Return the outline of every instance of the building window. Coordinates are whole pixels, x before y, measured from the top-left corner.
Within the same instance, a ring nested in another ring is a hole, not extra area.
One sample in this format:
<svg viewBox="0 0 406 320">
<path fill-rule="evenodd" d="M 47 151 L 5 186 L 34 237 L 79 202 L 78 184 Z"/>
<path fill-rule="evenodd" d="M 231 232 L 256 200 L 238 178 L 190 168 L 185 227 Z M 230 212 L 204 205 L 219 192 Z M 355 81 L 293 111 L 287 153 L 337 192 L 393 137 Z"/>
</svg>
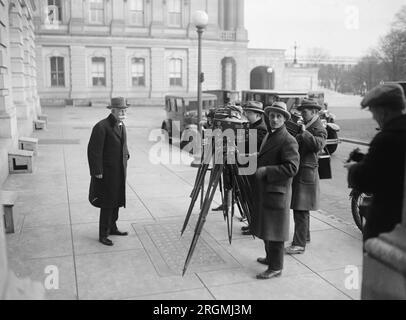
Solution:
<svg viewBox="0 0 406 320">
<path fill-rule="evenodd" d="M 131 63 L 132 86 L 136 87 L 139 86 L 145 86 L 145 59 L 141 58 L 132 58 Z"/>
<path fill-rule="evenodd" d="M 168 25 L 171 26 L 177 27 L 181 27 L 181 0 L 169 0 L 167 1 L 168 9 Z"/>
<path fill-rule="evenodd" d="M 92 23 L 103 24 L 104 20 L 104 0 L 90 0 L 90 22 Z"/>
<path fill-rule="evenodd" d="M 106 86 L 106 59 L 101 57 L 95 57 L 93 58 L 92 59 L 92 82 L 93 86 Z"/>
<path fill-rule="evenodd" d="M 51 72 L 51 87 L 64 87 L 65 85 L 64 61 L 64 57 L 52 57 L 50 58 Z"/>
<path fill-rule="evenodd" d="M 130 0 L 130 13 L 129 11 L 130 17 L 130 23 L 133 25 L 143 26 L 144 24 L 144 0 Z"/>
<path fill-rule="evenodd" d="M 169 62 L 169 74 L 170 86 L 182 86 L 182 60 L 180 59 L 170 59 Z"/>
<path fill-rule="evenodd" d="M 55 24 L 62 21 L 62 7 L 61 0 L 48 0 L 47 11 L 47 16 L 45 20 L 47 23 L 51 24 Z"/>
</svg>

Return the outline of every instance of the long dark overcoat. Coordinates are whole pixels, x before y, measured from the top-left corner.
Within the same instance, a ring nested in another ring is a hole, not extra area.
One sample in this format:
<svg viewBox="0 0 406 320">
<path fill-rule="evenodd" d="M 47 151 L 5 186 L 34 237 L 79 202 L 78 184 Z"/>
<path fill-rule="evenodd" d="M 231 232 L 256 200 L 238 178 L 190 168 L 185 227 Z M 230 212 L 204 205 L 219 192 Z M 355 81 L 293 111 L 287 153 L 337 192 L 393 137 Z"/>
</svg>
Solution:
<svg viewBox="0 0 406 320">
<path fill-rule="evenodd" d="M 351 167 L 348 173 L 348 184 L 362 192 L 372 193 L 373 197 L 372 203 L 363 233 L 364 240 L 375 237 L 384 232 L 389 232 L 402 220 L 402 208 L 404 197 L 405 169 L 406 139 L 406 114 L 388 122 L 378 134 L 374 138 L 371 143 L 367 154 L 364 160 Z"/>
<path fill-rule="evenodd" d="M 259 153 L 257 163 L 258 168 L 266 167 L 266 173 L 264 177 L 257 176 L 254 193 L 255 198 L 253 203 L 255 208 L 252 221 L 252 230 L 253 234 L 263 240 L 276 241 L 287 241 L 289 238 L 289 217 L 291 197 L 291 186 L 293 176 L 297 173 L 299 165 L 299 159 L 298 144 L 295 138 L 288 133 L 285 126 L 283 126 L 265 138 L 266 140 Z"/>
<path fill-rule="evenodd" d="M 304 211 L 317 210 L 319 209 L 319 202 L 320 192 L 318 168 L 318 154 L 325 147 L 327 136 L 327 132 L 318 118 L 313 124 L 308 127 L 306 131 L 296 136 L 299 146 L 300 162 L 298 174 L 294 177 L 292 187 L 292 196 L 291 209 Z"/>
<path fill-rule="evenodd" d="M 126 202 L 125 187 L 126 182 L 127 160 L 130 158 L 127 146 L 127 137 L 125 125 L 123 123 L 122 133 L 120 136 L 120 131 L 117 125 L 117 121 L 111 113 L 107 118 L 100 121 L 94 127 L 88 145 L 88 160 L 91 177 L 89 192 L 89 201 L 94 207 L 105 208 L 125 207 Z M 95 176 L 103 174 L 103 179 L 96 179 Z"/>
</svg>

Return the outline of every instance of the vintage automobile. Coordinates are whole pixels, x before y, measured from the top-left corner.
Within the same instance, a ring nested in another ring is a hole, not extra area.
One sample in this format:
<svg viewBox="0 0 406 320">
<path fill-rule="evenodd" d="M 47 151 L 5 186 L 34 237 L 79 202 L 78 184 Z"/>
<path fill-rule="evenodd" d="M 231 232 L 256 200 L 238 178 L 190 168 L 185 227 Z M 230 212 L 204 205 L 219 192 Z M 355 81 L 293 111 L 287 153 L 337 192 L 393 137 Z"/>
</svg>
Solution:
<svg viewBox="0 0 406 320">
<path fill-rule="evenodd" d="M 395 83 L 401 85 L 405 93 L 406 96 L 406 81 L 388 81 L 384 83 Z"/>
<path fill-rule="evenodd" d="M 270 105 L 276 101 L 281 101 L 285 102 L 290 113 L 294 114 L 299 121 L 301 117 L 299 112 L 296 109 L 303 99 L 314 99 L 319 102 L 323 101 L 322 108 L 320 112 L 320 118 L 328 134 L 326 147 L 330 154 L 333 154 L 336 150 L 340 141 L 338 137 L 338 132 L 340 128 L 335 122 L 335 115 L 328 111 L 328 105 L 324 100 L 324 93 L 320 92 L 287 91 L 265 90 L 247 90 L 242 92 L 242 103 L 252 100 L 262 102 L 265 107 Z"/>
<path fill-rule="evenodd" d="M 180 146 L 182 149 L 191 141 L 193 133 L 197 133 L 198 103 L 197 93 L 190 93 L 186 94 L 167 94 L 165 97 L 165 103 L 166 119 L 162 122 L 161 129 L 168 132 L 169 139 L 169 143 L 172 144 L 173 138 L 180 138 Z M 213 108 L 217 108 L 217 96 L 210 94 L 202 93 L 202 122 L 206 122 L 206 112 Z M 186 130 L 188 134 L 185 135 Z"/>
<path fill-rule="evenodd" d="M 225 105 L 229 103 L 234 104 L 238 103 L 240 99 L 240 95 L 239 91 L 231 90 L 206 90 L 202 92 L 204 93 L 213 94 L 217 96 L 218 100 L 218 105 L 221 106 Z"/>
<path fill-rule="evenodd" d="M 325 103 L 325 96 L 323 91 L 309 91 L 308 94 L 308 98 L 317 101 L 322 107 Z"/>
</svg>

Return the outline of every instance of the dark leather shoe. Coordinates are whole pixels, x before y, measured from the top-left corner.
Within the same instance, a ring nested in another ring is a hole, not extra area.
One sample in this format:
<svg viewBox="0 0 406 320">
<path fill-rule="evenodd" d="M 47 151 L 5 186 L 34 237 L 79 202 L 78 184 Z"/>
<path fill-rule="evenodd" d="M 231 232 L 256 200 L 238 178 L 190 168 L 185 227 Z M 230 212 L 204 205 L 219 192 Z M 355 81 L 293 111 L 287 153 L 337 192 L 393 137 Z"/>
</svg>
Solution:
<svg viewBox="0 0 406 320">
<path fill-rule="evenodd" d="M 102 237 L 99 239 L 99 243 L 100 242 L 105 245 L 108 246 L 113 246 L 113 242 L 109 239 L 106 237 Z"/>
<path fill-rule="evenodd" d="M 222 205 L 224 204 L 221 205 L 217 207 L 212 209 L 212 211 L 223 211 L 224 206 Z"/>
<path fill-rule="evenodd" d="M 243 226 L 242 228 L 241 226 L 241 231 L 245 232 L 243 231 L 249 231 L 250 230 L 249 226 Z"/>
<path fill-rule="evenodd" d="M 285 253 L 290 255 L 297 254 L 303 254 L 305 252 L 305 248 L 300 246 L 299 246 L 292 245 L 286 248 L 285 249 Z"/>
<path fill-rule="evenodd" d="M 116 231 L 112 231 L 111 230 L 110 235 L 121 236 L 128 236 L 128 232 L 122 232 L 118 230 L 114 230 Z"/>
<path fill-rule="evenodd" d="M 257 279 L 269 279 L 281 276 L 282 274 L 282 270 L 269 270 L 269 269 L 261 273 L 256 276 Z"/>
<path fill-rule="evenodd" d="M 265 265 L 269 265 L 269 262 L 267 258 L 263 257 L 259 257 L 258 259 L 257 257 L 257 262 L 258 262 Z"/>
<path fill-rule="evenodd" d="M 245 231 L 242 231 L 242 235 L 252 235 L 252 232 L 249 230 Z"/>
</svg>

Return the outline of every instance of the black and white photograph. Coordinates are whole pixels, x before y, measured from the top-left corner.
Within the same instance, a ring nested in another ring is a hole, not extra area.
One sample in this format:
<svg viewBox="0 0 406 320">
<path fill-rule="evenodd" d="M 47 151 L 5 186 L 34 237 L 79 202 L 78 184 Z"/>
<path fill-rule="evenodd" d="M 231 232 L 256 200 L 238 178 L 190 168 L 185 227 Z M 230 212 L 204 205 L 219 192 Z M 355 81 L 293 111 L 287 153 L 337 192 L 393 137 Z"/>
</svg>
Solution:
<svg viewBox="0 0 406 320">
<path fill-rule="evenodd" d="M 257 314 L 256 301 L 302 301 L 406 300 L 406 0 L 0 0 L 0 300 L 76 300 L 149 300 L 142 307 L 148 319 L 216 317 L 238 317 L 246 319 Z"/>
</svg>

